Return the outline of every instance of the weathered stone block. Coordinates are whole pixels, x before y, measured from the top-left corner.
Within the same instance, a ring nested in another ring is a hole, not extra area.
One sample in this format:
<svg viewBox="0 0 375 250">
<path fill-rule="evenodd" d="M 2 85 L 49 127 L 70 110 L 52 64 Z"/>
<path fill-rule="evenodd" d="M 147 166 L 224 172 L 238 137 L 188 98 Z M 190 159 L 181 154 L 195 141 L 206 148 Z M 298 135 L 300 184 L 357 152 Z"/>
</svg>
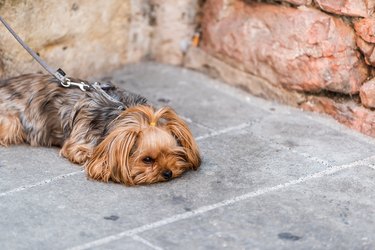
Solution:
<svg viewBox="0 0 375 250">
<path fill-rule="evenodd" d="M 375 52 L 374 50 L 375 44 L 369 43 L 365 41 L 359 37 L 357 37 L 356 41 L 357 45 L 363 54 L 365 59 L 365 61 L 368 65 L 373 66 L 375 66 Z"/>
<path fill-rule="evenodd" d="M 365 107 L 371 108 L 375 108 L 375 78 L 372 79 L 368 81 L 363 84 L 360 90 L 360 94 L 361 102 Z"/>
<path fill-rule="evenodd" d="M 102 0 L 93 2 L 88 0 L 76 1 L 72 0 L 62 1 L 51 0 L 53 1 L 3 1 L 1 6 L 0 13 L 31 48 L 38 52 L 43 59 L 53 67 L 61 67 L 70 75 L 77 77 L 85 77 L 103 74 L 130 62 L 138 61 L 146 55 L 149 45 L 149 36 L 143 23 L 147 22 L 144 16 L 142 20 L 131 22 L 135 18 L 143 13 L 138 13 L 145 1 L 115 0 L 106 1 Z M 4 27 L 0 25 L 0 37 L 1 59 L 4 65 L 4 73 L 0 77 L 6 77 L 23 73 L 29 73 L 43 70 L 14 39 Z"/>
<path fill-rule="evenodd" d="M 341 123 L 351 128 L 373 137 L 375 137 L 375 112 L 370 110 L 366 108 L 361 105 L 357 101 L 353 100 L 336 101 L 332 99 L 327 97 L 317 96 L 310 96 L 305 103 L 301 104 L 301 108 L 305 110 L 323 113 L 327 114 L 333 117 Z"/>
<path fill-rule="evenodd" d="M 288 2 L 296 5 L 310 5 L 312 2 L 312 0 L 284 0 L 284 2 Z"/>
<path fill-rule="evenodd" d="M 200 9 L 199 0 L 185 0 L 181 1 L 171 0 L 153 0 L 150 1 L 152 8 L 152 22 L 153 27 L 151 47 L 150 50 L 152 59 L 154 59 L 160 62 L 176 65 L 182 64 L 184 56 L 189 46 L 197 25 L 197 16 Z"/>
<path fill-rule="evenodd" d="M 358 17 L 367 17 L 373 14 L 375 5 L 375 0 L 315 0 L 315 1 L 320 7 L 322 9 L 325 11 L 340 15 L 344 15 Z"/>
<path fill-rule="evenodd" d="M 375 45 L 375 18 L 363 18 L 365 19 L 361 19 L 354 23 L 354 27 L 357 35 L 356 42 L 358 47 L 359 47 L 365 58 L 365 60 L 368 65 L 375 66 L 375 53 L 374 49 Z"/>
<path fill-rule="evenodd" d="M 248 4 L 242 1 L 236 1 L 229 5 L 223 0 L 208 0 L 203 11 L 203 49 L 209 53 L 233 66 L 260 77 L 275 85 L 281 85 L 287 89 L 301 91 L 314 91 L 327 90 L 340 93 L 358 93 L 361 83 L 367 78 L 367 68 L 365 64 L 359 57 L 352 28 L 341 20 L 314 9 L 303 7 L 298 9 L 289 7 L 264 4 Z"/>
<path fill-rule="evenodd" d="M 206 52 L 198 48 L 191 47 L 188 51 L 185 58 L 184 65 L 186 67 L 204 72 L 212 77 L 219 78 L 227 83 L 245 90 L 253 95 L 270 100 L 274 100 L 280 103 L 286 104 L 297 107 L 300 103 L 305 101 L 305 97 L 304 94 L 294 91 L 290 91 L 286 90 L 280 86 L 276 86 L 261 78 L 245 72 L 240 69 L 231 66 L 210 55 Z"/>
<path fill-rule="evenodd" d="M 357 35 L 361 37 L 364 41 L 371 43 L 375 43 L 375 18 L 364 18 L 354 23 L 354 27 Z"/>
</svg>

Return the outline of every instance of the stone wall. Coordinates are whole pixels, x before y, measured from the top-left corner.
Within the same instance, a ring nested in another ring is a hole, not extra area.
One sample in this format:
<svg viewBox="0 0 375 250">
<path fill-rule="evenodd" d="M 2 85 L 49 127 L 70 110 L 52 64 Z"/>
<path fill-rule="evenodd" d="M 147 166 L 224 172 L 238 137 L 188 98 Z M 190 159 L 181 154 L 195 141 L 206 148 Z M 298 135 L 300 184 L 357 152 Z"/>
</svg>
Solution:
<svg viewBox="0 0 375 250">
<path fill-rule="evenodd" d="M 77 77 L 86 77 L 102 75 L 126 64 L 143 60 L 155 60 L 159 62 L 183 66 L 204 72 L 246 90 L 255 95 L 304 109 L 329 114 L 342 123 L 368 135 L 375 136 L 375 81 L 374 77 L 375 57 L 375 0 L 162 0 L 134 0 L 62 1 L 0 0 L 0 13 L 29 45 L 41 55 L 52 66 L 61 67 L 70 75 Z M 20 47 L 5 29 L 0 24 L 0 78 L 25 73 L 42 71 L 41 67 Z M 198 33 L 201 39 L 194 39 Z"/>
<path fill-rule="evenodd" d="M 329 114 L 342 123 L 371 136 L 375 136 L 375 100 L 375 80 L 372 80 L 375 63 L 375 18 L 374 14 L 375 0 L 286 0 L 282 1 L 208 0 L 204 4 L 201 24 L 202 40 L 198 47 L 190 49 L 185 58 L 185 66 L 203 71 L 223 79 L 229 83 L 243 88 L 256 95 L 305 109 Z"/>
<path fill-rule="evenodd" d="M 126 64 L 143 60 L 156 60 L 160 62 L 177 65 L 181 65 L 196 27 L 199 23 L 197 17 L 201 7 L 201 0 L 99 0 L 95 1 L 85 0 L 78 1 L 74 0 L 59 1 L 55 0 L 46 1 L 18 0 L 0 0 L 0 14 L 28 44 L 32 48 L 50 65 L 63 68 L 68 74 L 77 77 L 88 77 L 94 75 L 102 75 Z M 22 73 L 42 71 L 41 67 L 29 56 L 4 27 L 0 24 L 0 79 Z"/>
<path fill-rule="evenodd" d="M 0 14 L 27 43 L 33 49 L 51 66 L 63 68 L 68 74 L 78 77 L 87 77 L 107 73 L 129 62 L 136 62 L 147 56 L 149 51 L 151 29 L 148 21 L 149 5 L 147 0 L 134 1 L 130 0 L 99 0 L 95 1 L 85 0 L 76 1 L 72 0 L 61 1 L 53 0 L 49 1 L 13 0 L 1 0 L 0 5 Z M 15 40 L 4 27 L 0 24 L 0 77 L 6 77 L 24 73 L 42 71 L 42 69 Z"/>
</svg>

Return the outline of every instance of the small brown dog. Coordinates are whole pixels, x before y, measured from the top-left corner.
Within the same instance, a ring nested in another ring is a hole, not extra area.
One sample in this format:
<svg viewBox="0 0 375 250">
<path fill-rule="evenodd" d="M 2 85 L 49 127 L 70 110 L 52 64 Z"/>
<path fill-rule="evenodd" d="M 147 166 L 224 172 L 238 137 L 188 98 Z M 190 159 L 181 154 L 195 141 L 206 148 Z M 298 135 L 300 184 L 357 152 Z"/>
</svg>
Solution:
<svg viewBox="0 0 375 250">
<path fill-rule="evenodd" d="M 122 90 L 112 84 L 92 84 L 89 91 L 84 92 L 77 88 L 63 88 L 53 76 L 38 74 L 28 74 L 6 80 L 0 82 L 0 145 L 6 146 L 12 144 L 28 143 L 33 146 L 56 146 L 61 147 L 60 154 L 75 163 L 84 165 L 89 177 L 106 182 L 110 180 L 128 185 L 145 184 L 169 180 L 180 175 L 187 170 L 191 169 L 195 170 L 200 166 L 201 160 L 197 145 L 188 127 L 176 114 L 171 108 L 166 107 L 156 110 L 148 104 L 145 98 Z"/>
</svg>

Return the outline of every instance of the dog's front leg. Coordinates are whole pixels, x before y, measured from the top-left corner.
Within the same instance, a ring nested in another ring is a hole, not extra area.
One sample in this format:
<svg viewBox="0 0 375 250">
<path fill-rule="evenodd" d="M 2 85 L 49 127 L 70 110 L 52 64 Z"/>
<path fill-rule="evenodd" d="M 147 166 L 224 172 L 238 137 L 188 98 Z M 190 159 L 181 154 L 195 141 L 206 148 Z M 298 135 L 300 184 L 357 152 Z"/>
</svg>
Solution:
<svg viewBox="0 0 375 250">
<path fill-rule="evenodd" d="M 93 149 L 93 144 L 82 141 L 78 141 L 73 138 L 69 138 L 64 142 L 63 146 L 60 151 L 60 155 L 64 156 L 66 158 L 70 161 L 74 163 L 83 165 L 83 164 L 91 158 Z"/>
<path fill-rule="evenodd" d="M 0 110 L 0 112 L 4 112 L 0 114 L 0 145 L 5 146 L 7 146 L 11 144 L 20 144 L 24 142 L 25 142 L 26 136 L 23 126 L 19 118 L 19 116 L 20 115 L 7 113 L 2 110 Z"/>
</svg>

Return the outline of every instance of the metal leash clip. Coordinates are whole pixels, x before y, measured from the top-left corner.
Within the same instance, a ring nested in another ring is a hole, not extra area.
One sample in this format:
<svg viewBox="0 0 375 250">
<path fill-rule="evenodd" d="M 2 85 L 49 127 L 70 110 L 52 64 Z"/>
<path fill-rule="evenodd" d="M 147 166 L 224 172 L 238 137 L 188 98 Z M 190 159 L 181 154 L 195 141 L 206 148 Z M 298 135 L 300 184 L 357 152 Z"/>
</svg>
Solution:
<svg viewBox="0 0 375 250">
<path fill-rule="evenodd" d="M 60 68 L 59 68 L 53 75 L 59 80 L 62 86 L 67 88 L 73 86 L 77 86 L 83 91 L 89 90 L 90 86 L 83 82 L 78 83 L 76 82 L 72 82 L 69 78 L 65 77 L 66 75 L 64 71 Z"/>
<path fill-rule="evenodd" d="M 85 91 L 89 89 L 90 87 L 90 86 L 83 82 L 78 83 L 76 82 L 72 82 L 69 78 L 65 78 L 65 81 L 61 81 L 61 85 L 64 87 L 69 88 L 67 87 L 75 86 L 79 87 L 82 91 Z"/>
</svg>

